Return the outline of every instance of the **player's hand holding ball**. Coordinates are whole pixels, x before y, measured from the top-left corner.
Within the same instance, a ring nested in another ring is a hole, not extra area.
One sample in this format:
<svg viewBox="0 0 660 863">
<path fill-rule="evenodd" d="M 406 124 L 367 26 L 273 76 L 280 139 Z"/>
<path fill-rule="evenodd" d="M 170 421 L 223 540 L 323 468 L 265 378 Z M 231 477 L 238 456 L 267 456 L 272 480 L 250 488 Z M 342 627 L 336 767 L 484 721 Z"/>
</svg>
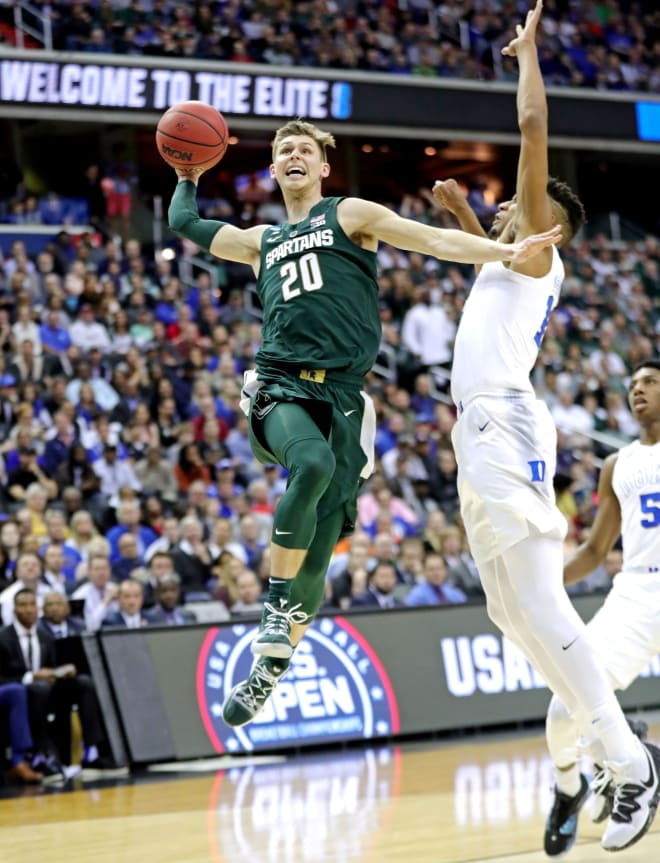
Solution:
<svg viewBox="0 0 660 863">
<path fill-rule="evenodd" d="M 160 119 L 156 132 L 157 147 L 163 159 L 176 170 L 177 176 L 196 181 L 203 172 L 217 164 L 226 152 L 229 136 L 227 124 L 222 114 L 214 108 L 202 102 L 193 100 L 179 103 L 169 108 Z"/>
</svg>

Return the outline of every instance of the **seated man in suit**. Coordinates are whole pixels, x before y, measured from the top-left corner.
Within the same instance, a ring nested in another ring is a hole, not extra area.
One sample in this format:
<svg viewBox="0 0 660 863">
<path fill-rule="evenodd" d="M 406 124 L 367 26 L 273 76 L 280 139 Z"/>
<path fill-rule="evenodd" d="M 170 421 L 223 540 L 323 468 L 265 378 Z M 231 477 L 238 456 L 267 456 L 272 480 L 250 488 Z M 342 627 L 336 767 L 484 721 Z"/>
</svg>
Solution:
<svg viewBox="0 0 660 863">
<path fill-rule="evenodd" d="M 35 595 L 30 589 L 21 589 L 14 598 L 14 623 L 0 630 L 0 672 L 5 681 L 22 683 L 27 688 L 31 730 L 37 751 L 54 754 L 53 739 L 62 761 L 69 761 L 72 704 L 77 704 L 83 737 L 84 750 L 82 767 L 94 769 L 101 767 L 99 748 L 106 740 L 93 680 L 87 675 L 79 674 L 73 664 L 57 666 L 55 655 L 55 639 L 37 628 L 37 608 Z M 63 767 L 65 780 L 80 772 L 80 768 Z M 53 733 L 51 737 L 48 721 L 48 714 L 54 714 Z"/>
<path fill-rule="evenodd" d="M 387 609 L 403 606 L 403 602 L 395 596 L 394 592 L 397 585 L 397 573 L 393 564 L 387 561 L 380 560 L 368 576 L 367 588 L 364 593 L 353 596 L 350 607 L 355 608 Z"/>
<path fill-rule="evenodd" d="M 467 596 L 461 589 L 449 583 L 447 568 L 444 558 L 438 554 L 432 553 L 427 555 L 423 570 L 423 578 L 411 590 L 408 594 L 405 601 L 408 606 L 445 605 L 467 602 Z"/>
<path fill-rule="evenodd" d="M 175 573 L 169 573 L 160 577 L 155 587 L 155 595 L 156 603 L 154 607 L 144 612 L 144 618 L 152 625 L 183 625 L 189 623 L 195 623 L 197 619 L 193 612 L 179 606 L 181 596 L 180 579 Z"/>
<path fill-rule="evenodd" d="M 149 624 L 142 614 L 143 596 L 142 585 L 135 579 L 127 577 L 118 587 L 117 596 L 120 610 L 107 614 L 102 623 L 102 628 L 140 628 Z"/>
<path fill-rule="evenodd" d="M 84 620 L 72 616 L 69 601 L 65 596 L 56 591 L 52 591 L 44 597 L 43 612 L 38 624 L 39 629 L 54 638 L 58 639 L 81 635 L 85 630 Z"/>
<path fill-rule="evenodd" d="M 8 740 L 11 750 L 11 767 L 8 773 L 9 781 L 25 784 L 40 784 L 44 777 L 42 773 L 35 771 L 30 764 L 26 754 L 33 751 L 33 740 L 30 732 L 29 721 L 27 692 L 23 684 L 12 682 L 0 684 L 0 710 L 7 713 L 8 735 Z"/>
</svg>

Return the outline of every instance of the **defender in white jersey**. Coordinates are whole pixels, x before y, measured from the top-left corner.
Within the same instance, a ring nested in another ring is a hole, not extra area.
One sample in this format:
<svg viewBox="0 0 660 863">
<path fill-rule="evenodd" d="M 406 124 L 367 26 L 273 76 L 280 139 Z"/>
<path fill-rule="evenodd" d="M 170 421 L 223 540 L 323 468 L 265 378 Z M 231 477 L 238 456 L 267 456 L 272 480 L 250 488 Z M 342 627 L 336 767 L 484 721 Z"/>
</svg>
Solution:
<svg viewBox="0 0 660 863">
<path fill-rule="evenodd" d="M 623 552 L 622 571 L 615 576 L 612 587 L 602 607 L 587 626 L 589 638 L 603 664 L 613 689 L 625 690 L 648 664 L 660 653 L 660 360 L 646 362 L 633 373 L 629 388 L 629 400 L 632 412 L 641 427 L 640 439 L 626 446 L 605 460 L 600 476 L 598 492 L 598 511 L 587 541 L 579 547 L 564 568 L 564 583 L 571 584 L 584 578 L 602 563 L 620 534 Z M 586 741 L 580 743 L 581 729 L 576 719 L 556 695 L 549 708 L 546 725 L 549 748 L 559 774 L 580 781 L 578 760 L 586 745 L 598 764 L 604 761 L 603 753 Z M 593 785 L 597 795 L 592 815 L 595 821 L 603 820 L 612 808 L 612 791 L 608 769 L 597 766 Z"/>
<path fill-rule="evenodd" d="M 595 651 L 589 645 L 584 624 L 570 602 L 563 585 L 563 539 L 567 525 L 556 506 L 553 488 L 557 434 L 546 405 L 535 398 L 529 379 L 551 313 L 557 301 L 564 270 L 556 249 L 549 248 L 522 265 L 481 267 L 458 327 L 450 382 L 459 417 L 452 435 L 458 466 L 458 486 L 463 520 L 485 593 L 490 618 L 518 646 L 589 735 L 601 743 L 618 789 L 602 841 L 603 848 L 614 851 L 630 846 L 649 829 L 660 791 L 660 750 L 640 743 L 629 727 Z M 585 217 L 580 202 L 566 184 L 549 177 L 547 150 L 547 103 L 534 40 L 542 9 L 540 0 L 503 52 L 519 59 L 517 104 L 521 141 L 515 196 L 498 210 L 490 235 L 502 242 L 512 242 L 557 223 L 562 229 L 562 244 L 570 241 Z M 556 812 L 558 841 L 545 850 L 552 855 L 567 850 L 575 839 L 575 813 L 589 792 L 587 781 L 578 774 L 559 786 L 568 803 Z M 454 213 L 465 231 L 485 233 L 454 181 L 435 184 L 434 196 Z"/>
</svg>

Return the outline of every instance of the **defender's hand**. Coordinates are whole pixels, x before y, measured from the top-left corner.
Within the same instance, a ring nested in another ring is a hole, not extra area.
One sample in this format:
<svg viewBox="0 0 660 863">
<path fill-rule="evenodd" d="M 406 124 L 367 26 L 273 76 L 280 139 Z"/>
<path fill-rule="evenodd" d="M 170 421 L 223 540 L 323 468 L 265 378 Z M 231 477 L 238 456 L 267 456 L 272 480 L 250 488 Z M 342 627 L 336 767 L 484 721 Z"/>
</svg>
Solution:
<svg viewBox="0 0 660 863">
<path fill-rule="evenodd" d="M 537 27 L 542 11 L 542 0 L 537 0 L 535 7 L 527 13 L 524 27 L 520 25 L 516 25 L 516 37 L 513 38 L 508 45 L 502 48 L 501 53 L 508 56 L 516 56 L 518 49 L 526 43 L 535 44 Z"/>
<path fill-rule="evenodd" d="M 434 200 L 453 214 L 466 202 L 466 196 L 456 180 L 452 179 L 448 179 L 444 181 L 436 181 L 433 186 L 432 191 Z"/>
</svg>

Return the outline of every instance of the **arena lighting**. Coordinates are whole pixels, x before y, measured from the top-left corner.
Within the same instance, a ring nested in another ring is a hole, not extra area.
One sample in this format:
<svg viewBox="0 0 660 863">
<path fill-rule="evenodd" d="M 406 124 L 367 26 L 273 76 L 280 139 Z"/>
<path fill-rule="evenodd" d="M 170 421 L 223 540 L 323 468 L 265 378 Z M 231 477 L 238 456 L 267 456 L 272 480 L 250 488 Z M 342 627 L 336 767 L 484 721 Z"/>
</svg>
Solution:
<svg viewBox="0 0 660 863">
<path fill-rule="evenodd" d="M 431 146 L 427 146 L 424 150 L 424 154 L 429 157 L 434 156 L 438 153 L 437 152 L 436 148 Z"/>
<path fill-rule="evenodd" d="M 168 261 L 174 260 L 176 253 L 174 249 L 167 247 L 162 250 L 161 255 L 162 259 Z"/>
<path fill-rule="evenodd" d="M 361 150 L 364 153 L 371 153 L 374 151 L 374 147 L 370 144 L 366 144 L 362 145 Z"/>
<path fill-rule="evenodd" d="M 239 143 L 239 138 L 236 136 L 233 136 L 233 135 L 229 137 L 228 142 L 229 145 L 235 145 Z"/>
</svg>

